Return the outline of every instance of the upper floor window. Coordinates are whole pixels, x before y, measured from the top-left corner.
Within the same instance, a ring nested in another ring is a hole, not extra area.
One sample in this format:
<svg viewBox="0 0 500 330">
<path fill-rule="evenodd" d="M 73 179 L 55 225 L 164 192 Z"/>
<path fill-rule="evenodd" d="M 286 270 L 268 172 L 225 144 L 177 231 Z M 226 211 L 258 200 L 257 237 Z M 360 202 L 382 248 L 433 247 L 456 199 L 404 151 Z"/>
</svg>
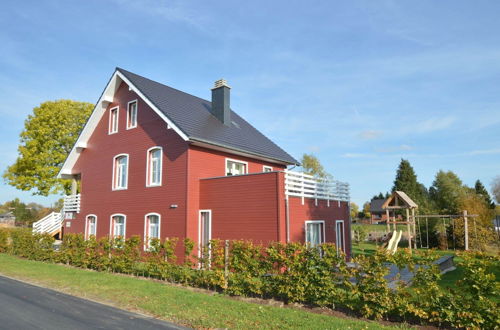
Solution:
<svg viewBox="0 0 500 330">
<path fill-rule="evenodd" d="M 126 216 L 122 214 L 115 214 L 111 216 L 110 227 L 110 236 L 113 238 L 124 238 L 126 233 Z"/>
<path fill-rule="evenodd" d="M 264 164 L 263 168 L 263 172 L 272 172 L 273 170 L 274 169 L 270 166 L 265 166 Z"/>
<path fill-rule="evenodd" d="M 144 240 L 146 249 L 150 247 L 152 238 L 153 239 L 160 239 L 160 215 L 156 213 L 151 213 L 146 215 L 145 220 L 145 238 Z"/>
<path fill-rule="evenodd" d="M 162 147 L 153 147 L 148 150 L 147 157 L 147 179 L 146 186 L 157 186 L 161 185 L 162 177 Z"/>
<path fill-rule="evenodd" d="M 108 133 L 110 134 L 117 133 L 118 131 L 118 127 L 119 111 L 119 107 L 115 107 L 110 109 L 109 125 L 109 129 Z"/>
<path fill-rule="evenodd" d="M 137 110 L 138 112 L 137 104 L 137 100 L 135 100 L 128 103 L 127 114 L 127 129 L 129 129 L 137 127 Z"/>
<path fill-rule="evenodd" d="M 232 175 L 238 175 L 247 174 L 248 172 L 248 163 L 231 159 L 226 159 L 226 174 L 227 176 Z"/>
<path fill-rule="evenodd" d="M 128 155 L 122 154 L 123 155 L 118 155 L 114 157 L 113 176 L 113 190 L 127 189 L 128 179 Z"/>
<path fill-rule="evenodd" d="M 97 217 L 94 215 L 89 215 L 86 217 L 85 232 L 85 238 L 88 239 L 91 235 L 96 236 Z"/>
</svg>

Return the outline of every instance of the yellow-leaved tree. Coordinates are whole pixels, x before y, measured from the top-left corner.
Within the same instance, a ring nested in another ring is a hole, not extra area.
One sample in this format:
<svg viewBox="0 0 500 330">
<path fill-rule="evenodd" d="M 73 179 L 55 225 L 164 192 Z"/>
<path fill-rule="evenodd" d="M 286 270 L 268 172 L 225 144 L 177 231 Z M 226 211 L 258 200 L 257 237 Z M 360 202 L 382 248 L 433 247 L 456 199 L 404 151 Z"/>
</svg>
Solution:
<svg viewBox="0 0 500 330">
<path fill-rule="evenodd" d="M 90 103 L 67 100 L 57 100 L 55 101 L 48 101 L 33 109 L 33 114 L 29 115 L 25 122 L 25 126 L 20 135 L 20 144 L 18 148 L 19 155 L 14 164 L 8 167 L 3 176 L 6 182 L 20 190 L 31 191 L 36 195 L 46 196 L 50 194 L 70 191 L 70 181 L 57 179 L 56 176 L 80 133 L 94 106 Z"/>
</svg>

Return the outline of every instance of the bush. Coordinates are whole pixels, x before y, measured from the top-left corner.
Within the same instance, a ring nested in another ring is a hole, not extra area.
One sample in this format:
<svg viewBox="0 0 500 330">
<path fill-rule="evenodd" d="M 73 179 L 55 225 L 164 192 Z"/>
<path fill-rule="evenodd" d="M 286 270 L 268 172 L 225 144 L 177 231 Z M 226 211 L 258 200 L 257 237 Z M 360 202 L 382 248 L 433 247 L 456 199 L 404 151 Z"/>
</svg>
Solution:
<svg viewBox="0 0 500 330">
<path fill-rule="evenodd" d="M 435 252 L 427 251 L 410 253 L 406 250 L 401 250 L 391 257 L 380 250 L 372 256 L 360 256 L 355 259 L 356 267 L 349 266 L 333 244 L 325 244 L 315 247 L 298 243 L 274 243 L 265 247 L 246 241 L 232 241 L 226 249 L 226 242 L 215 240 L 210 241 L 210 250 L 206 249 L 198 256 L 193 252 L 195 245 L 191 239 L 185 239 L 179 244 L 178 239 L 152 240 L 147 251 L 143 251 L 141 239 L 136 236 L 127 239 L 91 238 L 85 240 L 82 235 L 66 234 L 59 251 L 54 251 L 53 246 L 54 239 L 47 235 L 33 234 L 27 229 L 0 230 L 0 252 L 8 252 L 18 256 L 34 260 L 61 263 L 77 267 L 151 277 L 181 284 L 221 291 L 231 295 L 254 296 L 279 299 L 287 303 L 300 303 L 316 306 L 347 309 L 365 317 L 376 319 L 409 320 L 423 324 L 428 323 L 441 326 L 465 328 L 495 328 L 499 323 L 498 306 L 499 284 L 492 269 L 498 269 L 500 262 L 499 258 L 480 253 L 462 253 L 460 266 L 463 270 L 463 275 L 457 285 L 460 289 L 444 289 L 439 286 L 440 270 L 432 263 L 439 257 Z M 392 263 L 401 269 L 407 267 L 416 273 L 411 286 L 401 284 L 397 288 L 389 287 L 386 277 L 388 270 L 387 263 Z M 178 262 L 174 251 L 184 251 L 184 258 Z"/>
</svg>

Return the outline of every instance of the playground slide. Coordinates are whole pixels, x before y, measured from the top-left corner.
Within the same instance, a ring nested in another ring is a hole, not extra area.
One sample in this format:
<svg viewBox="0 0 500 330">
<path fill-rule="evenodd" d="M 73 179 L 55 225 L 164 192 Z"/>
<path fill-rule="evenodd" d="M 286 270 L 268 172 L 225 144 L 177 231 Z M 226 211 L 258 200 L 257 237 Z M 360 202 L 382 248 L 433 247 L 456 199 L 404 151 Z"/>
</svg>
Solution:
<svg viewBox="0 0 500 330">
<path fill-rule="evenodd" d="M 395 254 L 397 250 L 397 248 L 402 236 L 402 230 L 399 230 L 399 232 L 395 231 L 394 231 L 390 240 L 387 247 L 387 252 L 392 253 L 390 254 Z"/>
</svg>

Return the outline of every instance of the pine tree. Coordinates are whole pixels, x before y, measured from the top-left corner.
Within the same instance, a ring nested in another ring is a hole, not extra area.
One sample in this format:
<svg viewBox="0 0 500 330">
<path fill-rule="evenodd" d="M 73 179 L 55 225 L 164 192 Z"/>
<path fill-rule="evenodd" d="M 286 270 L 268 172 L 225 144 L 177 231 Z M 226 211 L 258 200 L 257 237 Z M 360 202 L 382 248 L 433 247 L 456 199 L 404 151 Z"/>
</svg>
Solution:
<svg viewBox="0 0 500 330">
<path fill-rule="evenodd" d="M 397 172 L 393 187 L 391 192 L 398 191 L 402 191 L 406 193 L 410 198 L 418 204 L 420 208 L 425 208 L 428 204 L 422 191 L 422 186 L 417 180 L 417 176 L 413 168 L 407 159 L 401 159 Z"/>
<path fill-rule="evenodd" d="M 489 209 L 495 209 L 495 204 L 492 200 L 491 197 L 486 189 L 480 180 L 475 181 L 475 185 L 474 189 L 476 193 L 477 194 L 483 198 Z"/>
</svg>

